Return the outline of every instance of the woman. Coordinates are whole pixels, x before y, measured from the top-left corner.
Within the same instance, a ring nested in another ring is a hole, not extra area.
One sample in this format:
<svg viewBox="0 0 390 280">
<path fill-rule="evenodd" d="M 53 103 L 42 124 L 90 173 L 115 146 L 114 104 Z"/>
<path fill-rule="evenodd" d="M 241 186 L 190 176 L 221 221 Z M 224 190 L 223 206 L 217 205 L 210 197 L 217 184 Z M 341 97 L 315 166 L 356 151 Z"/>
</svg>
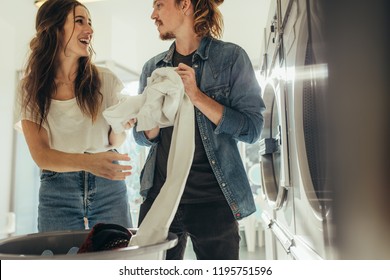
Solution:
<svg viewBox="0 0 390 280">
<path fill-rule="evenodd" d="M 39 196 L 38 231 L 73 230 L 90 228 L 97 223 L 113 223 L 128 227 L 132 226 L 130 217 L 126 186 L 124 179 L 131 174 L 131 165 L 119 165 L 117 161 L 127 161 L 131 159 L 126 155 L 117 153 L 114 148 L 123 143 L 127 134 L 115 134 L 102 116 L 102 110 L 118 102 L 117 94 L 122 90 L 123 84 L 108 69 L 97 67 L 91 63 L 92 50 L 91 43 L 93 31 L 89 12 L 85 6 L 74 0 L 49 0 L 42 5 L 38 11 L 36 19 L 36 35 L 30 43 L 31 50 L 22 84 L 22 124 L 23 132 L 33 159 L 42 170 Z M 132 126 L 134 122 L 128 121 L 127 128 Z"/>
</svg>

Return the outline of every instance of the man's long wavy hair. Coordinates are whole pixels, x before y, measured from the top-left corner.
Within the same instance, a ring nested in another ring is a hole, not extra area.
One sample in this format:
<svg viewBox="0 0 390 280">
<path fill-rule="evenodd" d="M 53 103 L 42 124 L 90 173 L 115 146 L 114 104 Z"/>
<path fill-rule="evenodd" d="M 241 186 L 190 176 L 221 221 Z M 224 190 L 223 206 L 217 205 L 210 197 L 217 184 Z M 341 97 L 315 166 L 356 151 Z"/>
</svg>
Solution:
<svg viewBox="0 0 390 280">
<path fill-rule="evenodd" d="M 63 29 L 68 15 L 72 12 L 75 17 L 75 8 L 78 6 L 86 7 L 76 0 L 48 0 L 39 9 L 36 18 L 36 34 L 30 43 L 30 53 L 25 70 L 24 77 L 21 84 L 22 94 L 22 108 L 26 111 L 30 109 L 34 120 L 41 128 L 44 121 L 46 121 L 52 98 L 57 90 L 55 82 L 55 75 L 58 64 L 57 58 L 60 50 L 60 45 L 64 34 Z M 92 46 L 90 47 L 89 56 L 80 58 L 75 83 L 75 94 L 78 105 L 83 113 L 95 121 L 99 113 L 102 100 L 102 95 L 100 91 L 101 83 L 96 66 L 92 64 L 91 59 L 93 52 Z M 66 42 L 64 53 L 68 43 Z"/>
<path fill-rule="evenodd" d="M 223 18 L 218 6 L 224 2 L 224 0 L 191 0 L 194 8 L 194 16 L 195 20 L 194 27 L 195 33 L 200 37 L 208 36 L 216 38 L 221 38 L 223 31 Z M 179 5 L 182 0 L 176 0 L 176 5 Z"/>
</svg>

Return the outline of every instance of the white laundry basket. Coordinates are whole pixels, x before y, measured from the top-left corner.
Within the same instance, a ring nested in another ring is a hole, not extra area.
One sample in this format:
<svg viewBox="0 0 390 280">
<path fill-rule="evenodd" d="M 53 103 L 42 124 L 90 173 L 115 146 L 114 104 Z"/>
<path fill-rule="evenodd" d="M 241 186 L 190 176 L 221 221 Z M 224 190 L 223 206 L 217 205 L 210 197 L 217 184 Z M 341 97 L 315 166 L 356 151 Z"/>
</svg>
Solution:
<svg viewBox="0 0 390 280">
<path fill-rule="evenodd" d="M 174 233 L 169 233 L 166 241 L 157 244 L 145 246 L 135 246 L 112 250 L 78 254 L 68 254 L 69 250 L 73 247 L 80 247 L 83 243 L 90 231 L 65 231 L 37 233 L 13 237 L 6 239 L 0 241 L 0 259 L 3 260 L 43 259 L 56 260 L 142 260 L 161 260 L 165 259 L 166 251 L 177 245 L 177 237 Z M 129 229 L 134 234 L 136 235 L 137 229 Z M 51 255 L 44 254 L 44 251 L 53 253 Z"/>
</svg>

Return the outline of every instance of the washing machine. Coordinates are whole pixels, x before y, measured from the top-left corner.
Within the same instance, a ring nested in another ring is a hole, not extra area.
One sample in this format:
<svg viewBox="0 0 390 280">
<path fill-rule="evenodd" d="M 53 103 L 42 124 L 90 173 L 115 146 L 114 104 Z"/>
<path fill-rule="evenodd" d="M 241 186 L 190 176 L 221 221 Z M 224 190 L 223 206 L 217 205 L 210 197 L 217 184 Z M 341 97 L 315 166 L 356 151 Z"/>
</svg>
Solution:
<svg viewBox="0 0 390 280">
<path fill-rule="evenodd" d="M 288 83 L 291 89 L 288 93 L 287 112 L 289 126 L 288 130 L 289 140 L 289 166 L 291 174 L 291 188 L 295 190 L 293 196 L 295 229 L 292 245 L 289 249 L 291 257 L 295 259 L 334 259 L 331 242 L 332 238 L 331 224 L 332 216 L 332 193 L 329 183 L 328 135 L 326 110 L 327 104 L 327 81 L 328 77 L 324 46 L 321 1 L 310 0 L 289 1 L 289 17 L 290 27 L 286 26 L 284 30 L 283 39 L 285 46 Z M 302 20 L 294 22 L 295 15 Z"/>
<path fill-rule="evenodd" d="M 293 193 L 290 187 L 290 175 L 288 163 L 287 117 L 286 110 L 286 96 L 287 92 L 285 58 L 282 36 L 282 8 L 281 1 L 272 1 L 265 31 L 265 42 L 263 59 L 261 73 L 264 78 L 263 89 L 263 97 L 266 107 L 264 114 L 264 127 L 260 142 L 260 163 L 263 195 L 262 212 L 262 220 L 265 227 L 265 250 L 267 259 L 289 259 L 288 249 L 291 245 L 292 237 L 294 230 L 294 220 Z"/>
<path fill-rule="evenodd" d="M 271 7 L 266 34 L 266 45 L 262 69 L 266 81 L 263 87 L 263 98 L 267 107 L 265 114 L 265 125 L 261 140 L 260 156 L 261 160 L 262 185 L 268 210 L 263 211 L 263 219 L 273 243 L 268 244 L 273 253 L 267 254 L 274 259 L 331 259 L 331 231 L 330 227 L 332 195 L 328 183 L 328 171 L 326 123 L 325 119 L 327 74 L 323 45 L 320 1 L 310 0 L 276 0 Z"/>
</svg>

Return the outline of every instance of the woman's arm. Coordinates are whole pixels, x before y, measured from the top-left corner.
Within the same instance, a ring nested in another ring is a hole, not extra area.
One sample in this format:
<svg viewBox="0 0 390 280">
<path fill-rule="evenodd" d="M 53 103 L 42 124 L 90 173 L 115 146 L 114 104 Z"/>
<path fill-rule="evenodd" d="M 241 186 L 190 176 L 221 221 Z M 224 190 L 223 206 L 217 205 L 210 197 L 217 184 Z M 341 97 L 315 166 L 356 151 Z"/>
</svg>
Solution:
<svg viewBox="0 0 390 280">
<path fill-rule="evenodd" d="M 126 131 L 122 131 L 124 132 L 117 134 L 112 130 L 114 129 L 110 128 L 109 135 L 109 141 L 110 145 L 116 148 L 122 145 L 125 140 L 127 138 L 127 134 Z M 135 124 L 137 120 L 134 118 L 132 119 L 130 119 L 124 126 L 125 130 L 127 130 L 133 127 L 134 127 Z"/>
<path fill-rule="evenodd" d="M 127 136 L 127 133 L 124 131 L 118 134 L 117 134 L 111 129 L 110 128 L 109 135 L 109 142 L 112 147 L 117 148 L 122 145 L 125 140 Z"/>
<path fill-rule="evenodd" d="M 46 129 L 43 128 L 39 129 L 39 125 L 33 122 L 26 120 L 22 120 L 22 126 L 24 135 L 32 157 L 39 168 L 59 172 L 87 171 L 97 176 L 105 177 L 105 178 L 113 180 L 123 180 L 131 174 L 132 167 L 128 165 L 121 165 L 113 163 L 113 161 L 129 161 L 130 159 L 128 155 L 120 154 L 113 152 L 105 152 L 93 154 L 79 154 L 67 153 L 56 150 L 50 148 L 49 143 L 49 138 Z"/>
</svg>

